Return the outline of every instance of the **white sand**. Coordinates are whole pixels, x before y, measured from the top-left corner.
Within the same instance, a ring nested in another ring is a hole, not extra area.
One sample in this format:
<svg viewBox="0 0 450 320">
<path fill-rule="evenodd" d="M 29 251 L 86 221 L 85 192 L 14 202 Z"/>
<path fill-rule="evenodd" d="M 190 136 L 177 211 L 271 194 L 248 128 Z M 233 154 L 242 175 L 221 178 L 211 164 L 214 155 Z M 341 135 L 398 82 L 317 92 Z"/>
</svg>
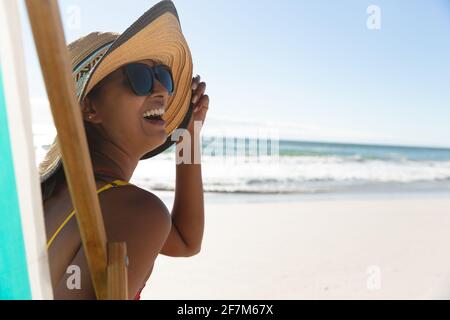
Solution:
<svg viewBox="0 0 450 320">
<path fill-rule="evenodd" d="M 402 199 L 401 200 L 309 201 L 289 203 L 255 204 L 216 204 L 206 205 L 206 227 L 202 251 L 199 255 L 189 258 L 173 258 L 159 255 L 153 273 L 142 295 L 143 299 L 342 299 L 450 298 L 450 199 Z"/>
</svg>

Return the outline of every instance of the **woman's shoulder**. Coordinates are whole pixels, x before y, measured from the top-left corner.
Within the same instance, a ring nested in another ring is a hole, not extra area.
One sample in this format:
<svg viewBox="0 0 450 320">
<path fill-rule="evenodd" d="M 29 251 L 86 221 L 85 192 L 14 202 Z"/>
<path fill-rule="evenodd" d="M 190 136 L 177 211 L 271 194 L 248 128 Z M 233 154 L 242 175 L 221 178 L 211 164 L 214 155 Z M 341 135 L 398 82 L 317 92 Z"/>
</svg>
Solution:
<svg viewBox="0 0 450 320">
<path fill-rule="evenodd" d="M 99 201 L 105 224 L 114 225 L 119 224 L 126 220 L 127 227 L 132 230 L 133 226 L 139 227 L 139 224 L 149 225 L 147 224 L 158 225 L 163 229 L 171 224 L 171 216 L 166 206 L 159 197 L 149 191 L 132 184 L 125 184 L 112 187 L 109 181 L 101 181 L 96 179 L 96 185 L 97 191 L 104 189 L 99 194 Z M 53 212 L 59 217 L 55 223 L 66 217 L 68 211 L 73 209 L 68 188 L 64 185 L 56 189 L 54 195 L 43 204 L 46 212 L 46 216 Z"/>
<path fill-rule="evenodd" d="M 135 221 L 142 222 L 149 221 L 153 223 L 158 222 L 162 224 L 166 224 L 171 223 L 171 217 L 168 209 L 162 200 L 153 193 L 149 191 L 132 184 L 128 184 L 117 187 L 111 188 L 99 195 L 99 198 L 103 214 L 105 218 L 111 215 L 117 218 L 123 216 L 125 216 L 129 222 Z"/>
</svg>

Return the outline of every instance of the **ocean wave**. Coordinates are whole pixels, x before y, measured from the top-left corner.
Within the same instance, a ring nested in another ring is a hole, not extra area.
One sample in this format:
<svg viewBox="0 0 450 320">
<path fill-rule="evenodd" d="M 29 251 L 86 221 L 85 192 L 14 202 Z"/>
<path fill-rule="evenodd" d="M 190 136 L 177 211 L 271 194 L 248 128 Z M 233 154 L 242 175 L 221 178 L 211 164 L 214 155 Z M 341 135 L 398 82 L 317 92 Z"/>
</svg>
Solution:
<svg viewBox="0 0 450 320">
<path fill-rule="evenodd" d="M 215 156 L 204 154 L 202 160 L 203 190 L 211 192 L 234 193 L 314 193 L 361 189 L 371 186 L 379 186 L 424 184 L 438 188 L 447 188 L 450 184 L 450 150 L 395 147 L 381 147 L 312 143 L 289 143 L 280 143 L 280 154 L 262 156 L 235 155 Z M 175 154 L 173 149 L 148 160 L 140 162 L 131 181 L 150 189 L 173 191 L 175 187 Z M 42 159 L 51 140 L 48 135 L 35 134 L 37 164 Z"/>
<path fill-rule="evenodd" d="M 249 159 L 233 159 L 232 161 L 209 156 L 202 159 L 203 184 L 205 191 L 231 193 L 310 193 L 327 192 L 355 188 L 363 188 L 373 185 L 403 185 L 422 183 L 435 184 L 440 189 L 440 182 L 450 182 L 450 162 L 434 161 L 407 161 L 397 162 L 374 160 L 361 162 L 357 159 L 333 156 L 329 157 L 280 157 L 275 161 L 249 161 Z M 175 158 L 170 156 L 162 160 L 154 160 L 147 163 L 141 162 L 136 172 L 136 179 L 142 182 L 150 188 L 161 190 L 174 190 L 175 183 L 174 168 Z"/>
</svg>

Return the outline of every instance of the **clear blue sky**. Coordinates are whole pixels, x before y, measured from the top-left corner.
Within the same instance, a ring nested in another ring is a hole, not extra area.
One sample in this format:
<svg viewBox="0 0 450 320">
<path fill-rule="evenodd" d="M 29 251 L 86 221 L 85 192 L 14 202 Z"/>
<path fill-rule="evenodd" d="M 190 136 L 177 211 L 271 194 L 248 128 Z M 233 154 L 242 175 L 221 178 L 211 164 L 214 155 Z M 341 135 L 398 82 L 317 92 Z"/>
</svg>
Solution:
<svg viewBox="0 0 450 320">
<path fill-rule="evenodd" d="M 194 71 L 206 80 L 211 101 L 208 126 L 223 119 L 260 124 L 271 123 L 279 127 L 283 138 L 413 145 L 450 146 L 450 2 L 445 0 L 380 0 L 376 1 L 352 0 L 335 1 L 199 0 L 175 0 L 184 33 L 190 45 L 194 60 Z M 80 28 L 66 27 L 66 35 L 68 42 L 95 30 L 121 32 L 157 1 L 85 0 L 61 0 L 60 5 L 66 23 L 74 4 L 81 10 Z M 30 91 L 33 98 L 46 97 L 44 91 L 29 31 L 26 26 L 25 42 L 30 73 Z M 373 4 L 381 8 L 381 30 L 370 30 L 366 27 L 367 7 Z M 287 128 L 292 137 L 285 137 L 282 130 Z"/>
</svg>

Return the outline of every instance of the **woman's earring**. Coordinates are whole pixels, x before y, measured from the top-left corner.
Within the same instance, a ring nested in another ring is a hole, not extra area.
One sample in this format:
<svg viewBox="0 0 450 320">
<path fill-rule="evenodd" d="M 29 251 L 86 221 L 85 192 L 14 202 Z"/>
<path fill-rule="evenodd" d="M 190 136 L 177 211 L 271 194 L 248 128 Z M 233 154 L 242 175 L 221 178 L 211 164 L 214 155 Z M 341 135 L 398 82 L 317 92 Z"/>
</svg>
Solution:
<svg viewBox="0 0 450 320">
<path fill-rule="evenodd" d="M 90 121 L 93 117 L 93 115 L 91 114 L 90 115 L 89 113 L 88 118 Z"/>
</svg>

